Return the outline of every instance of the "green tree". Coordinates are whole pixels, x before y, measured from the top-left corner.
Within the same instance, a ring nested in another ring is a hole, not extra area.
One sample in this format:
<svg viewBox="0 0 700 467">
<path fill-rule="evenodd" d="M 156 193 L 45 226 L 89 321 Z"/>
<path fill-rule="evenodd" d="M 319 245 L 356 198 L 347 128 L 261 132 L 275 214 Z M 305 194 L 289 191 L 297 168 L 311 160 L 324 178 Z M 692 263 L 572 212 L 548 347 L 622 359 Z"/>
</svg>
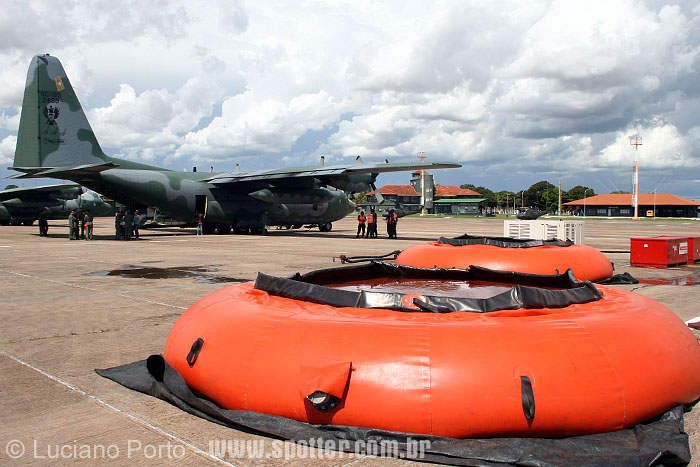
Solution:
<svg viewBox="0 0 700 467">
<path fill-rule="evenodd" d="M 532 185 L 529 189 L 525 191 L 524 197 L 526 206 L 540 206 L 543 208 L 548 204 L 545 195 L 548 191 L 552 189 L 557 190 L 557 188 L 552 184 L 546 181 L 541 181 Z"/>
<path fill-rule="evenodd" d="M 367 196 L 370 191 L 370 190 L 360 193 L 356 193 L 353 202 L 358 203 L 366 203 L 367 201 Z"/>
<path fill-rule="evenodd" d="M 5 186 L 5 189 L 11 189 L 18 188 L 18 186 L 13 184 L 12 184 Z"/>
<path fill-rule="evenodd" d="M 571 197 L 571 201 L 579 200 L 584 198 L 584 192 L 586 197 L 595 196 L 595 192 L 593 189 L 585 186 L 578 185 L 568 190 L 567 194 Z"/>
<path fill-rule="evenodd" d="M 629 191 L 621 190 L 618 190 L 610 192 L 610 194 L 630 194 L 630 192 Z"/>
<path fill-rule="evenodd" d="M 515 198 L 515 193 L 510 191 L 504 190 L 495 193 L 495 196 L 498 206 L 501 207 L 513 206 L 513 201 Z"/>
<path fill-rule="evenodd" d="M 488 188 L 481 186 L 475 186 L 472 184 L 462 184 L 459 188 L 465 189 L 469 189 L 480 193 L 482 197 L 486 199 L 486 205 L 490 206 L 495 207 L 498 203 L 496 195 L 493 191 Z"/>
</svg>

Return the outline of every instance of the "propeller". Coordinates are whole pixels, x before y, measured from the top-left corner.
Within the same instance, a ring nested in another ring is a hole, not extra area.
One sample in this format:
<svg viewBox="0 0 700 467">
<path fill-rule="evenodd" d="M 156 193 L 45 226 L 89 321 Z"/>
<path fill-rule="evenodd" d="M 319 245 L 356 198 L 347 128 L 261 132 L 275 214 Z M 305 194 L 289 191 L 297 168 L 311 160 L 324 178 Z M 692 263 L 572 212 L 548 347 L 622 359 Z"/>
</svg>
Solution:
<svg viewBox="0 0 700 467">
<path fill-rule="evenodd" d="M 355 162 L 359 164 L 364 164 L 364 162 L 360 156 L 358 156 L 360 155 L 356 156 Z"/>
<path fill-rule="evenodd" d="M 384 200 L 383 196 L 377 188 L 373 181 L 370 185 L 373 190 L 374 190 L 375 197 L 380 204 L 384 202 Z M 377 176 L 373 174 L 375 177 Z"/>
</svg>

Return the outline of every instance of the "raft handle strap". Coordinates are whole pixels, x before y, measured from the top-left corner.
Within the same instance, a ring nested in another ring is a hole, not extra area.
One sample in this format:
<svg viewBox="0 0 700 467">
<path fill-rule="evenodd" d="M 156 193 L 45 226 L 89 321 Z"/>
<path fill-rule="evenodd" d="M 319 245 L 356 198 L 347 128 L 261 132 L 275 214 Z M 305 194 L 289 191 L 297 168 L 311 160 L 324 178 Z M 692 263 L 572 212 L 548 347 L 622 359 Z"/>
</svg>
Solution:
<svg viewBox="0 0 700 467">
<path fill-rule="evenodd" d="M 431 305 L 423 301 L 418 298 L 413 298 L 412 304 L 417 306 L 421 311 L 435 313 L 447 313 L 455 311 L 445 307 L 439 307 Z"/>
<path fill-rule="evenodd" d="M 342 254 L 337 257 L 332 258 L 334 263 L 336 258 L 340 259 L 341 264 L 352 263 L 370 262 L 376 260 L 381 260 L 390 261 L 395 260 L 402 251 L 403 250 L 395 250 L 391 252 L 383 255 L 371 256 L 347 256 Z"/>
<path fill-rule="evenodd" d="M 534 395 L 530 378 L 527 376 L 521 376 L 521 387 L 522 403 L 523 411 L 525 415 L 528 420 L 533 420 L 535 413 L 535 402 Z"/>
<path fill-rule="evenodd" d="M 194 365 L 203 346 L 204 342 L 203 338 L 198 338 L 192 345 L 191 349 L 187 356 L 187 362 L 190 367 Z"/>
</svg>

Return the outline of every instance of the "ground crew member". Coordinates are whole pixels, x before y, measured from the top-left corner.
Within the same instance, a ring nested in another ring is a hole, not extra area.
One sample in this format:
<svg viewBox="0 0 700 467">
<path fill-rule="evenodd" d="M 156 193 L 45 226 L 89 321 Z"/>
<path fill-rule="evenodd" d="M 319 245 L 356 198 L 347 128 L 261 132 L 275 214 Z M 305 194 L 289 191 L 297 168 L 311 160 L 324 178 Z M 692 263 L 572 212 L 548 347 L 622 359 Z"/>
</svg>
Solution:
<svg viewBox="0 0 700 467">
<path fill-rule="evenodd" d="M 71 210 L 68 217 L 69 235 L 69 240 L 74 240 L 74 226 L 75 214 L 75 210 Z"/>
<path fill-rule="evenodd" d="M 38 217 L 40 236 L 45 237 L 47 236 L 48 228 L 47 216 L 47 212 L 46 208 L 42 208 L 40 212 Z"/>
<path fill-rule="evenodd" d="M 85 238 L 87 240 L 92 240 L 93 238 L 93 218 L 91 214 L 89 209 L 86 209 L 84 216 L 84 226 L 86 235 Z"/>
<path fill-rule="evenodd" d="M 398 220 L 398 216 L 393 208 L 391 209 L 388 214 L 386 218 L 387 226 L 387 233 L 390 238 L 397 238 L 397 234 L 396 225 Z"/>
<path fill-rule="evenodd" d="M 367 221 L 367 238 L 377 238 L 377 216 L 375 210 L 372 208 Z"/>
<path fill-rule="evenodd" d="M 357 231 L 356 238 L 364 237 L 366 233 L 365 230 L 365 224 L 367 220 L 367 218 L 364 212 L 365 211 L 361 211 L 359 216 L 358 214 L 358 227 Z"/>
<path fill-rule="evenodd" d="M 79 212 L 77 209 L 74 213 L 73 222 L 73 227 L 74 239 L 76 240 L 80 239 L 80 219 Z"/>
<path fill-rule="evenodd" d="M 76 215 L 80 234 L 78 236 L 78 230 L 76 230 L 76 239 L 85 239 L 84 215 L 83 211 L 79 209 Z"/>
<path fill-rule="evenodd" d="M 139 237 L 139 233 L 140 215 L 138 210 L 135 210 L 134 213 L 133 225 L 133 229 L 134 237 L 138 239 Z"/>
<path fill-rule="evenodd" d="M 125 211 L 121 211 L 120 213 L 119 222 L 119 238 L 125 240 L 127 239 L 126 234 L 126 224 L 125 219 L 126 215 Z"/>
<path fill-rule="evenodd" d="M 203 235 L 203 224 L 204 214 L 200 212 L 199 211 L 196 215 L 197 225 L 197 235 Z"/>
<path fill-rule="evenodd" d="M 131 212 L 131 210 L 126 210 L 124 218 L 124 228 L 125 240 L 129 240 L 131 239 L 133 224 L 133 216 Z"/>
<path fill-rule="evenodd" d="M 120 239 L 121 217 L 121 212 L 117 211 L 115 215 L 115 239 L 118 240 Z"/>
</svg>

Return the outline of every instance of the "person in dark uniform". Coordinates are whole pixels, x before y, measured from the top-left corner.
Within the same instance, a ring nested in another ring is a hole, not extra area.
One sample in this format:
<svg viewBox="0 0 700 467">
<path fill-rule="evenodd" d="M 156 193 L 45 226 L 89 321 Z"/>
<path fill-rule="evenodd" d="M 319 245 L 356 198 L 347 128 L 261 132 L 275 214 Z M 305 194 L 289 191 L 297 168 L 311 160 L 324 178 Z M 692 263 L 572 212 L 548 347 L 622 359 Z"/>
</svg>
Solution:
<svg viewBox="0 0 700 467">
<path fill-rule="evenodd" d="M 77 212 L 78 230 L 76 230 L 76 239 L 85 239 L 84 211 L 80 210 L 80 208 Z"/>
<path fill-rule="evenodd" d="M 361 211 L 359 215 L 358 216 L 358 227 L 357 231 L 356 238 L 364 237 L 366 233 L 365 230 L 365 226 L 367 218 L 364 211 Z"/>
<path fill-rule="evenodd" d="M 398 215 L 396 213 L 394 209 L 391 209 L 387 215 L 386 219 L 387 227 L 387 233 L 390 238 L 397 238 L 397 231 L 396 227 L 398 219 Z"/>
<path fill-rule="evenodd" d="M 115 239 L 118 240 L 120 239 L 121 223 L 122 219 L 122 215 L 121 211 L 117 211 L 115 215 Z"/>
<path fill-rule="evenodd" d="M 74 211 L 73 224 L 73 231 L 74 239 L 77 240 L 81 237 L 79 235 L 80 233 L 80 222 L 79 215 L 78 211 Z"/>
<path fill-rule="evenodd" d="M 123 240 L 127 240 L 126 233 L 126 224 L 125 219 L 126 215 L 125 211 L 122 210 L 120 213 L 119 222 L 119 238 Z"/>
<path fill-rule="evenodd" d="M 125 213 L 124 220 L 124 235 L 125 240 L 129 240 L 131 239 L 133 224 L 133 216 L 130 209 L 129 211 L 128 208 Z"/>
<path fill-rule="evenodd" d="M 47 210 L 46 208 L 42 208 L 38 216 L 38 217 L 40 236 L 45 237 L 47 236 L 48 231 Z"/>
<path fill-rule="evenodd" d="M 74 224 L 75 214 L 75 210 L 71 210 L 68 217 L 69 236 L 69 240 L 74 240 L 75 222 Z"/>
</svg>

